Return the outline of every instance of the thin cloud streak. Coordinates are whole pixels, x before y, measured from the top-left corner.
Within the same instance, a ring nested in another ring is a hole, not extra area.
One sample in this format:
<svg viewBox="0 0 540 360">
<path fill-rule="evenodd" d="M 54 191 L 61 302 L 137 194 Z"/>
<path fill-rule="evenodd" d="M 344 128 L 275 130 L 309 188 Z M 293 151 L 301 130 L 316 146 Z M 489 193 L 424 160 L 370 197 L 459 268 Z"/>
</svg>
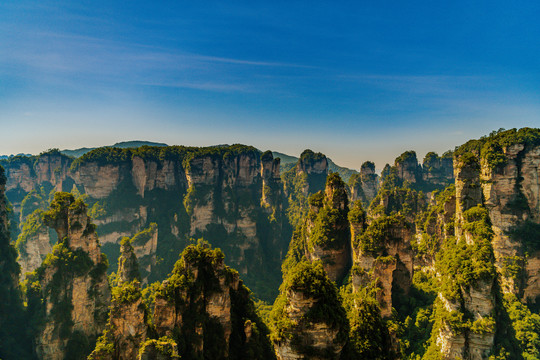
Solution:
<svg viewBox="0 0 540 360">
<path fill-rule="evenodd" d="M 187 88 L 210 91 L 229 92 L 259 92 L 263 90 L 262 84 L 254 80 L 252 76 L 246 76 L 243 67 L 254 67 L 260 69 L 247 72 L 264 75 L 267 69 L 273 68 L 294 69 L 311 69 L 312 67 L 296 64 L 246 60 L 172 51 L 158 47 L 135 44 L 128 44 L 92 37 L 57 33 L 44 32 L 30 35 L 21 45 L 0 45 L 0 53 L 4 53 L 0 59 L 0 65 L 23 68 L 22 74 L 30 80 L 45 81 L 52 77 L 70 80 L 84 78 L 94 81 L 110 82 L 116 84 L 120 81 L 126 84 Z M 216 77 L 225 81 L 215 82 Z"/>
</svg>

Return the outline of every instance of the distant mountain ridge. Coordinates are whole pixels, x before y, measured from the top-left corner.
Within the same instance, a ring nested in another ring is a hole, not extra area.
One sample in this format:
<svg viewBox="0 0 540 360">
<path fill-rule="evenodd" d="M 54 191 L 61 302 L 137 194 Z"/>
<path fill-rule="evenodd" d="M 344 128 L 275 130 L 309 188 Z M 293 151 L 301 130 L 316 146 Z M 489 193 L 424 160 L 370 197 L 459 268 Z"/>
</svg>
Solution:
<svg viewBox="0 0 540 360">
<path fill-rule="evenodd" d="M 169 145 L 162 143 L 145 141 L 135 140 L 131 141 L 118 142 L 111 146 L 103 146 L 106 147 L 129 148 L 135 148 L 143 146 L 155 146 L 164 147 Z M 86 148 L 88 147 L 81 148 L 72 150 L 68 149 L 61 150 L 60 152 L 65 155 L 77 158 L 82 156 L 87 153 L 99 147 Z"/>
<path fill-rule="evenodd" d="M 12 157 L 19 156 L 26 156 L 28 157 L 33 155 L 29 154 L 19 153 L 20 154 L 12 155 L 14 154 L 8 155 L 0 155 L 0 160 L 8 159 Z"/>
</svg>

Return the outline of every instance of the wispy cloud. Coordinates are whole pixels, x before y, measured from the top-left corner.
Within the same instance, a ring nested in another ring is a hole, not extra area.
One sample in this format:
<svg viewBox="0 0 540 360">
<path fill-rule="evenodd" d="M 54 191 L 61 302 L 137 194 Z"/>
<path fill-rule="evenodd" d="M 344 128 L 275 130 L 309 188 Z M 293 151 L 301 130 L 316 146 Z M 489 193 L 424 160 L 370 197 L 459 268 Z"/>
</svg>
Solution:
<svg viewBox="0 0 540 360">
<path fill-rule="evenodd" d="M 230 58 L 201 54 L 188 53 L 166 48 L 130 43 L 124 43 L 93 37 L 59 33 L 40 32 L 24 36 L 22 42 L 7 44 L 0 44 L 0 69 L 7 66 L 23 68 L 21 72 L 27 76 L 43 79 L 65 77 L 85 78 L 105 82 L 120 82 L 131 84 L 172 87 L 178 87 L 221 92 L 254 92 L 258 86 L 253 75 L 262 75 L 276 68 L 286 69 L 311 68 L 300 64 Z"/>
</svg>

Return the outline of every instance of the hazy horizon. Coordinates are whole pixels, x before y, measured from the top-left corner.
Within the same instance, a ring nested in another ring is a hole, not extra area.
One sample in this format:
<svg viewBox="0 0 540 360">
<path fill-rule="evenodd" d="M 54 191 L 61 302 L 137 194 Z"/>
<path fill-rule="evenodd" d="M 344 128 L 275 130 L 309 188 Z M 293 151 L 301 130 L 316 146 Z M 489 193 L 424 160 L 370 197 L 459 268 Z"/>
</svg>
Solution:
<svg viewBox="0 0 540 360">
<path fill-rule="evenodd" d="M 70 2 L 23 0 L 0 3 L 0 154 L 39 153 L 50 148 L 71 149 L 102 146 L 133 139 L 162 142 L 172 145 L 203 146 L 240 143 L 297 156 L 306 148 L 323 153 L 342 166 L 358 169 L 365 160 L 374 161 L 379 170 L 406 150 L 416 150 L 420 162 L 427 151 L 444 152 L 500 128 L 540 127 L 540 44 L 539 3 L 530 0 L 516 3 L 456 1 L 451 4 L 375 2 L 252 2 L 248 4 L 215 2 L 195 3 L 165 1 L 158 5 L 142 1 L 125 2 L 93 1 Z"/>
</svg>

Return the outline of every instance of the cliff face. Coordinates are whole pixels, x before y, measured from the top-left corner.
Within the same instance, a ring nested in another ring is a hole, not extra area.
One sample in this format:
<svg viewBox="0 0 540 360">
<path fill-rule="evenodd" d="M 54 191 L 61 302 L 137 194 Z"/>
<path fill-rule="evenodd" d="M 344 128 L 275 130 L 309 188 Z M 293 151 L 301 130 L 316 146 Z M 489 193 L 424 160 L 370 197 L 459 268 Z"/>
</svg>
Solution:
<svg viewBox="0 0 540 360">
<path fill-rule="evenodd" d="M 479 182 L 480 168 L 476 157 L 468 155 L 457 156 L 454 166 L 456 182 L 455 237 L 447 237 L 436 267 L 443 285 L 438 294 L 438 307 L 435 311 L 440 322 L 435 328 L 437 332 L 436 343 L 445 358 L 487 359 L 493 349 L 496 329 L 495 310 L 496 305 L 495 270 L 493 266 L 492 244 L 493 234 L 490 224 L 488 212 L 484 206 Z M 461 318 L 461 323 L 452 322 L 452 318 Z M 468 323 L 464 323 L 467 317 Z"/>
<path fill-rule="evenodd" d="M 321 263 L 315 264 L 307 262 L 301 262 L 291 270 L 288 274 L 281 292 L 274 305 L 272 316 L 273 331 L 272 338 L 278 359 L 286 360 L 295 359 L 338 359 L 347 339 L 347 322 L 345 312 L 338 299 L 336 289 L 326 275 Z"/>
<path fill-rule="evenodd" d="M 107 259 L 101 254 L 95 228 L 86 213 L 86 207 L 81 200 L 75 201 L 71 194 L 57 192 L 48 212 L 44 214 L 45 223 L 55 228 L 60 241 L 42 264 L 30 278 L 27 293 L 30 312 L 37 325 L 35 341 L 37 354 L 40 359 L 60 359 L 71 356 L 85 356 L 89 354 L 92 343 L 104 329 L 110 298 L 110 292 L 106 273 Z"/>
<path fill-rule="evenodd" d="M 26 194 L 42 185 L 53 188 L 57 191 L 70 191 L 74 182 L 70 177 L 69 172 L 69 168 L 73 159 L 54 151 L 32 158 L 18 156 L 10 160 L 2 163 L 6 170 L 6 195 L 13 205 L 16 213 L 20 211 L 21 202 Z"/>
<path fill-rule="evenodd" d="M 506 160 L 503 166 L 493 168 L 485 158 L 482 160 L 480 180 L 482 184 L 482 194 L 485 200 L 485 206 L 489 211 L 494 233 L 493 246 L 496 259 L 496 266 L 502 276 L 504 290 L 519 295 L 523 295 L 523 300 L 535 303 L 540 293 L 538 268 L 537 263 L 540 258 L 540 254 L 534 246 L 527 246 L 528 241 L 526 229 L 530 229 L 529 233 L 534 236 L 533 229 L 540 229 L 540 214 L 539 210 L 540 198 L 540 173 L 538 169 L 540 162 L 540 146 L 527 146 L 521 142 L 502 149 Z M 513 266 L 519 266 L 523 268 L 518 274 L 508 270 Z M 525 259 L 525 252 L 529 252 L 529 257 Z"/>
<path fill-rule="evenodd" d="M 264 328 L 255 313 L 248 291 L 243 285 L 237 273 L 223 264 L 223 253 L 219 250 L 210 250 L 204 243 L 196 246 L 188 246 L 181 255 L 181 259 L 177 262 L 170 278 L 163 282 L 156 295 L 153 321 L 158 337 L 167 336 L 183 346 L 178 349 L 181 356 L 189 358 L 207 358 L 226 359 L 231 357 L 259 359 L 274 358 L 266 340 Z"/>
<path fill-rule="evenodd" d="M 42 214 L 44 212 L 38 209 L 27 217 L 23 223 L 21 233 L 17 239 L 16 245 L 19 255 L 18 261 L 21 267 L 21 280 L 27 272 L 31 272 L 37 269 L 46 257 L 52 250 L 52 248 L 56 239 L 56 236 L 51 236 L 51 230 L 43 223 Z"/>
<path fill-rule="evenodd" d="M 49 191 L 79 191 L 89 205 L 89 212 L 95 220 L 104 252 L 114 261 L 118 255 L 120 240 L 124 237 L 131 237 L 155 224 L 154 232 L 146 241 L 133 244 L 140 263 L 144 281 L 163 279 L 190 237 L 203 237 L 223 249 L 228 256 L 228 261 L 244 275 L 250 284 L 258 276 L 253 273 L 261 267 L 278 269 L 291 234 L 283 228 L 283 196 L 279 170 L 279 162 L 251 147 L 236 145 L 212 148 L 160 147 L 145 147 L 136 149 L 99 148 L 75 160 L 53 151 L 31 158 L 22 157 L 4 161 L 8 176 L 7 193 L 16 213 L 21 215 L 21 223 L 25 222 L 27 214 L 22 215 L 22 203 L 30 204 L 31 193 L 45 189 L 44 197 L 49 196 Z M 36 236 L 28 244 L 29 258 L 20 258 L 26 269 L 32 269 L 44 256 L 45 236 Z M 326 176 L 323 161 L 306 161 L 301 167 L 315 183 Z M 266 272 L 264 281 L 278 285 L 279 271 Z M 36 203 L 34 208 L 45 210 L 45 205 Z M 259 286 L 253 282 L 254 291 Z M 164 259 L 157 263 L 156 258 Z"/>
<path fill-rule="evenodd" d="M 103 334 L 98 340 L 95 350 L 91 353 L 88 359 L 93 360 L 108 360 L 131 359 L 137 359 L 139 355 L 139 350 L 141 346 L 146 340 L 148 332 L 148 323 L 147 325 L 148 312 L 147 308 L 143 301 L 141 294 L 141 290 L 138 281 L 126 283 L 112 289 L 112 298 L 108 322 L 105 330 Z"/>
<path fill-rule="evenodd" d="M 382 317 L 387 317 L 391 315 L 393 303 L 393 294 L 398 293 L 408 294 L 411 285 L 413 273 L 413 253 L 411 247 L 411 241 L 414 236 L 414 230 L 404 217 L 399 215 L 383 216 L 373 220 L 363 232 L 356 232 L 353 244 L 353 253 L 355 270 L 352 275 L 353 289 L 358 290 L 375 281 L 378 288 L 376 297 L 380 304 Z"/>
</svg>

